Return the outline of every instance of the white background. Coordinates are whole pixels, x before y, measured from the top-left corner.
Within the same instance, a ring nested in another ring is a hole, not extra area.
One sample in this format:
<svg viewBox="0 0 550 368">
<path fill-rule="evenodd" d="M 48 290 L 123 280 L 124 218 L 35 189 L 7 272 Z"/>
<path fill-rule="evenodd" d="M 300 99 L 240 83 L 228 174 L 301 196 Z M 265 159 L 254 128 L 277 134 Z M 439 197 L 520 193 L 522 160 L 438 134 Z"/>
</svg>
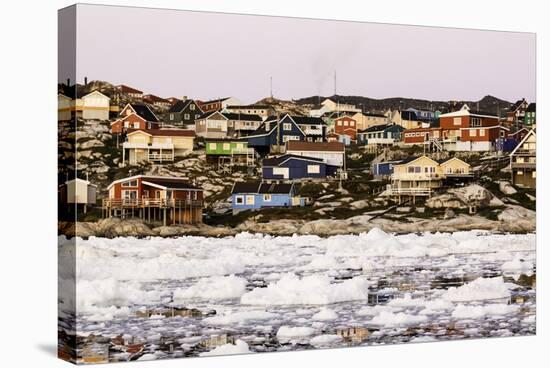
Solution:
<svg viewBox="0 0 550 368">
<path fill-rule="evenodd" d="M 50 0 L 41 1 L 4 0 L 0 12 L 0 104 L 2 112 L 0 116 L 0 230 L 0 349 L 2 366 L 55 367 L 69 365 L 56 359 L 56 295 L 57 291 L 56 204 L 56 158 L 57 8 L 72 5 L 72 1 Z M 303 352 L 264 354 L 246 356 L 192 359 L 142 363 L 131 363 L 133 367 L 206 367 L 223 365 L 227 367 L 251 367 L 310 366 L 321 367 L 364 366 L 462 367 L 466 365 L 510 367 L 543 366 L 548 354 L 548 283 L 549 251 L 548 193 L 544 190 L 550 185 L 547 174 L 548 132 L 545 110 L 549 96 L 548 88 L 550 37 L 548 10 L 544 8 L 545 1 L 426 1 L 414 0 L 392 1 L 309 1 L 287 0 L 259 1 L 246 0 L 148 1 L 106 1 L 96 3 L 303 17 L 533 32 L 537 32 L 538 169 L 538 335 L 534 337 L 509 338 Z"/>
</svg>

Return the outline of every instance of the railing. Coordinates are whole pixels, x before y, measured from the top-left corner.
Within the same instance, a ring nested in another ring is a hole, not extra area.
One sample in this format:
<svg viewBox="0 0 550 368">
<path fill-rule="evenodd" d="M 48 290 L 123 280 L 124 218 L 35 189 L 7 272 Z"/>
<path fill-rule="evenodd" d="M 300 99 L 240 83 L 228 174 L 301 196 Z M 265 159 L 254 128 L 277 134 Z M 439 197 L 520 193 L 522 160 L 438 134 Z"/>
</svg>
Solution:
<svg viewBox="0 0 550 368">
<path fill-rule="evenodd" d="M 525 169 L 535 169 L 536 167 L 536 163 L 534 162 L 512 162 L 511 164 L 511 168 L 515 168 L 520 169 L 524 168 Z"/>
<path fill-rule="evenodd" d="M 149 160 L 152 161 L 173 161 L 174 159 L 174 155 L 172 154 L 149 153 Z"/>
<path fill-rule="evenodd" d="M 514 154 L 514 156 L 520 155 L 535 156 L 536 154 L 536 150 L 521 149 L 517 149 Z"/>
<path fill-rule="evenodd" d="M 163 208 L 174 207 L 178 208 L 193 207 L 203 207 L 203 200 L 179 199 L 167 199 L 145 198 L 139 199 L 103 199 L 103 208 L 141 208 L 152 207 Z"/>
<path fill-rule="evenodd" d="M 124 142 L 123 144 L 123 148 L 130 149 L 138 148 L 145 149 L 174 149 L 174 145 L 171 143 L 155 143 L 135 142 Z"/>
<path fill-rule="evenodd" d="M 445 172 L 444 175 L 446 177 L 473 177 L 475 173 L 471 172 L 465 172 L 455 171 L 453 172 Z"/>
<path fill-rule="evenodd" d="M 436 180 L 443 179 L 444 175 L 437 173 L 426 173 L 423 172 L 419 173 L 403 173 L 395 174 L 397 173 L 392 174 L 392 179 L 395 180 L 406 180 L 404 181 L 410 180 L 423 181 Z"/>
<path fill-rule="evenodd" d="M 430 196 L 433 189 L 429 188 L 420 188 L 416 187 L 406 188 L 397 187 L 393 187 L 388 189 L 391 195 L 405 195 L 426 196 Z"/>
</svg>

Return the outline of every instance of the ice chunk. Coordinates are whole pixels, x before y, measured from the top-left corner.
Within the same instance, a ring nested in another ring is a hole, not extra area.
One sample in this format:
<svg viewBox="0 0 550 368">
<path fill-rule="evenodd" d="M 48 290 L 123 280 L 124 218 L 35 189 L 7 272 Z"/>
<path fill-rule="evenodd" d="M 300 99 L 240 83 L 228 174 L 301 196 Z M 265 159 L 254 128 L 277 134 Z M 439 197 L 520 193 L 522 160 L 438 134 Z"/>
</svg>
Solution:
<svg viewBox="0 0 550 368">
<path fill-rule="evenodd" d="M 329 276 L 323 275 L 313 275 L 300 278 L 294 274 L 287 274 L 275 283 L 270 284 L 267 288 L 257 288 L 248 293 L 244 294 L 241 299 L 241 304 L 260 305 L 281 305 L 304 304 L 322 305 L 346 301 L 367 299 L 369 283 L 365 277 L 357 277 L 350 279 L 338 284 L 331 284 Z"/>
<path fill-rule="evenodd" d="M 449 288 L 442 296 L 444 300 L 455 302 L 459 302 L 481 300 L 506 298 L 510 297 L 510 289 L 514 285 L 505 283 L 503 277 L 495 277 L 493 278 L 479 278 L 462 286 Z"/>
<path fill-rule="evenodd" d="M 200 279 L 197 283 L 186 289 L 179 289 L 174 291 L 173 297 L 175 302 L 182 299 L 200 298 L 203 299 L 224 299 L 239 298 L 245 293 L 247 281 L 243 278 L 232 275 L 230 276 L 215 276 Z"/>
<path fill-rule="evenodd" d="M 201 356 L 210 356 L 225 355 L 244 354 L 251 353 L 248 345 L 245 341 L 237 339 L 234 344 L 225 344 L 217 347 L 211 351 L 205 352 L 198 354 Z"/>
</svg>

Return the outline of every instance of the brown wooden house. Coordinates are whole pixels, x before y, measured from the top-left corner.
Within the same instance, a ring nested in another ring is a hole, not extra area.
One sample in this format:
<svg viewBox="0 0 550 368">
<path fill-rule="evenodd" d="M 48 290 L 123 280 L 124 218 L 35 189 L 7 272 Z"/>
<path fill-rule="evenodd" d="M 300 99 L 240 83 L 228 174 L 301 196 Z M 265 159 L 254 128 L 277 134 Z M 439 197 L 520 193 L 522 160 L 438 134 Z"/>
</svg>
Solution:
<svg viewBox="0 0 550 368">
<path fill-rule="evenodd" d="M 114 181 L 108 186 L 109 196 L 103 202 L 103 217 L 139 218 L 151 222 L 161 222 L 166 225 L 202 223 L 202 210 L 204 206 L 203 197 L 203 190 L 190 185 L 185 178 L 154 176 L 137 175 Z"/>
</svg>

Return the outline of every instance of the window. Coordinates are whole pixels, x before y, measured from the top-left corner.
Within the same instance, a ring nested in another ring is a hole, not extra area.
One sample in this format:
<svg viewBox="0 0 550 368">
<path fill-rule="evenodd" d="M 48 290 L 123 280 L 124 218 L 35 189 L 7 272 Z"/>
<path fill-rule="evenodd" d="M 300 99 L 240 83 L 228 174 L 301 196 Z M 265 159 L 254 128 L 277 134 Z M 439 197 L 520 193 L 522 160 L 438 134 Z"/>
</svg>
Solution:
<svg viewBox="0 0 550 368">
<path fill-rule="evenodd" d="M 472 116 L 470 126 L 473 127 L 480 127 L 481 125 L 482 120 L 481 118 L 473 117 Z"/>
<path fill-rule="evenodd" d="M 244 204 L 244 196 L 241 195 L 237 195 L 235 198 L 235 203 L 240 205 Z"/>
<path fill-rule="evenodd" d="M 171 120 L 174 120 L 174 115 L 172 112 L 169 116 L 170 121 Z"/>
<path fill-rule="evenodd" d="M 292 141 L 292 140 L 296 141 L 301 139 L 300 138 L 299 136 L 289 135 L 287 136 L 283 136 L 283 142 Z"/>
<path fill-rule="evenodd" d="M 190 118 L 190 114 L 186 113 L 185 115 L 184 113 L 184 118 L 185 120 L 189 120 Z"/>
<path fill-rule="evenodd" d="M 484 135 L 485 137 L 485 129 L 480 129 L 479 132 L 479 136 L 483 137 Z"/>
<path fill-rule="evenodd" d="M 348 121 L 344 121 L 344 126 L 348 126 Z"/>
<path fill-rule="evenodd" d="M 228 143 L 223 143 L 223 150 L 230 150 L 230 144 Z"/>
<path fill-rule="evenodd" d="M 255 197 L 252 195 L 247 195 L 246 198 L 246 204 L 249 205 L 254 205 L 255 201 Z"/>
<path fill-rule="evenodd" d="M 532 178 L 536 179 L 536 171 L 533 171 L 532 174 Z"/>
<path fill-rule="evenodd" d="M 454 118 L 453 119 L 453 124 L 456 125 L 461 125 L 461 119 L 460 117 L 456 117 Z"/>
<path fill-rule="evenodd" d="M 244 148 L 244 144 L 242 143 L 238 143 L 237 142 L 236 147 L 238 150 L 242 150 Z"/>
<path fill-rule="evenodd" d="M 127 128 L 129 127 L 129 122 L 127 121 L 124 122 L 124 127 Z"/>
<path fill-rule="evenodd" d="M 136 187 L 138 186 L 137 181 L 138 180 L 129 180 L 131 181 L 123 182 L 122 185 L 124 187 Z"/>
<path fill-rule="evenodd" d="M 289 168 L 285 167 L 274 167 L 273 170 L 273 175 L 281 176 L 286 179 L 287 178 L 289 177 Z"/>
<path fill-rule="evenodd" d="M 209 143 L 208 146 L 210 150 L 216 150 L 217 148 L 217 144 L 215 143 Z"/>
<path fill-rule="evenodd" d="M 283 130 L 287 131 L 291 131 L 292 129 L 292 125 L 289 123 L 284 123 L 283 126 Z"/>
<path fill-rule="evenodd" d="M 196 200 L 198 199 L 198 193 L 199 192 L 195 191 L 193 193 L 193 199 Z"/>
<path fill-rule="evenodd" d="M 134 125 L 134 129 L 139 129 L 139 122 L 136 122 L 132 125 Z"/>
<path fill-rule="evenodd" d="M 190 110 L 193 111 L 195 110 L 195 105 L 193 104 L 190 105 Z"/>
<path fill-rule="evenodd" d="M 320 172 L 320 165 L 308 165 L 307 168 L 307 173 L 310 174 L 319 174 Z"/>
<path fill-rule="evenodd" d="M 269 194 L 264 194 L 263 198 L 264 202 L 270 202 L 271 200 L 271 195 Z"/>
<path fill-rule="evenodd" d="M 473 137 L 477 136 L 477 129 L 471 129 L 469 133 L 470 137 Z"/>
</svg>

